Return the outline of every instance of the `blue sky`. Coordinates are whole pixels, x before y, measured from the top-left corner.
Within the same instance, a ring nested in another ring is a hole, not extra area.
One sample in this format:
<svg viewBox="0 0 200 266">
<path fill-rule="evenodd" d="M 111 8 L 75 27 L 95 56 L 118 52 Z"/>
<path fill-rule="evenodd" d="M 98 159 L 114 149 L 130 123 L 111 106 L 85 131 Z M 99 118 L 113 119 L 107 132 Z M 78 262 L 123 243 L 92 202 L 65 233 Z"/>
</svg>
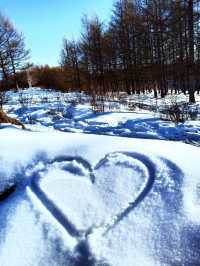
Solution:
<svg viewBox="0 0 200 266">
<path fill-rule="evenodd" d="M 81 19 L 84 14 L 93 15 L 98 14 L 105 22 L 111 14 L 113 0 L 0 0 L 0 10 L 7 16 L 8 16 L 15 25 L 19 31 L 23 32 L 26 39 L 26 46 L 31 49 L 32 61 L 37 64 L 43 64 L 58 65 L 59 58 L 63 37 L 72 38 L 77 38 L 80 36 L 81 26 Z"/>
</svg>

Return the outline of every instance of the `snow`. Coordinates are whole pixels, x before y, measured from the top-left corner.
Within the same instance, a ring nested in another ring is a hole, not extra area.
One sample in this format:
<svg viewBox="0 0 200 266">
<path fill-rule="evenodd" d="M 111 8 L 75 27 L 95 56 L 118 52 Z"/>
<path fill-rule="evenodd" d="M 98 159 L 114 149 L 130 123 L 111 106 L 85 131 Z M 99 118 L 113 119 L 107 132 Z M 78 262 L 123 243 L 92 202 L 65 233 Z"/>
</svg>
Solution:
<svg viewBox="0 0 200 266">
<path fill-rule="evenodd" d="M 191 136 L 192 141 L 199 141 L 199 121 L 189 121 L 177 126 L 169 122 L 162 121 L 149 111 L 119 112 L 107 112 L 101 115 L 93 113 L 88 103 L 76 105 L 65 102 L 59 104 L 60 112 L 53 101 L 46 103 L 37 102 L 40 96 L 45 94 L 42 90 L 29 90 L 27 94 L 32 93 L 32 98 L 36 103 L 26 107 L 26 111 L 22 110 L 18 103 L 16 94 L 5 108 L 12 110 L 10 114 L 25 121 L 28 116 L 32 116 L 32 124 L 26 124 L 28 130 L 24 131 L 14 126 L 2 125 L 0 132 L 0 178 L 1 192 L 8 185 L 17 184 L 16 191 L 0 203 L 0 266 L 34 266 L 53 265 L 58 266 L 67 265 L 108 265 L 112 266 L 199 265 L 200 257 L 200 189 L 199 168 L 200 148 L 181 142 L 183 131 Z M 56 93 L 50 92 L 45 97 L 52 99 L 50 96 L 58 97 Z M 68 98 L 73 102 L 75 95 L 69 94 Z M 177 141 L 167 141 L 174 138 Z M 51 114 L 48 113 L 51 105 Z"/>
<path fill-rule="evenodd" d="M 9 98 L 13 99 L 4 107 L 10 115 L 21 120 L 25 124 L 27 128 L 33 131 L 47 131 L 55 129 L 65 132 L 99 134 L 121 136 L 126 137 L 173 140 L 178 140 L 198 144 L 200 143 L 200 120 L 190 120 L 177 125 L 172 122 L 162 120 L 159 113 L 153 113 L 152 111 L 142 110 L 137 108 L 133 111 L 129 111 L 128 106 L 120 105 L 117 112 L 110 111 L 108 107 L 105 112 L 101 114 L 94 114 L 91 107 L 88 99 L 85 95 L 81 94 L 50 92 L 35 88 L 27 90 L 23 93 L 25 98 L 29 97 L 28 103 L 24 105 L 19 103 L 20 96 L 16 93 L 9 92 Z M 152 94 L 149 95 L 129 96 L 126 100 L 139 105 L 143 104 L 150 108 L 162 109 L 174 102 L 174 96 L 169 96 L 164 99 L 154 99 Z M 187 100 L 187 96 L 180 94 L 175 101 L 180 102 Z M 197 94 L 197 104 L 194 106 L 190 106 L 190 109 L 196 108 L 200 109 L 200 98 Z M 197 118 L 200 117 L 200 111 L 198 112 Z M 105 105 L 111 104 L 106 102 Z"/>
<path fill-rule="evenodd" d="M 88 174 L 80 174 L 82 169 L 72 168 L 70 169 L 63 164 L 59 165 L 52 165 L 42 173 L 41 180 L 38 185 L 49 199 L 64 212 L 66 217 L 70 212 L 70 217 L 68 218 L 71 222 L 80 231 L 87 230 L 93 226 L 99 226 L 107 223 L 113 217 L 124 210 L 130 203 L 135 201 L 135 200 L 144 188 L 143 188 L 147 178 L 147 169 L 139 162 L 132 158 L 128 158 L 124 155 L 118 154 L 113 154 L 111 157 L 94 167 L 93 173 Z M 66 192 L 64 196 L 58 192 L 63 190 Z M 79 194 L 75 193 L 79 187 Z M 73 174 L 69 174 L 69 172 L 75 173 L 75 178 Z M 126 182 L 124 182 L 124 176 L 126 176 Z M 126 194 L 123 193 L 126 189 Z"/>
</svg>

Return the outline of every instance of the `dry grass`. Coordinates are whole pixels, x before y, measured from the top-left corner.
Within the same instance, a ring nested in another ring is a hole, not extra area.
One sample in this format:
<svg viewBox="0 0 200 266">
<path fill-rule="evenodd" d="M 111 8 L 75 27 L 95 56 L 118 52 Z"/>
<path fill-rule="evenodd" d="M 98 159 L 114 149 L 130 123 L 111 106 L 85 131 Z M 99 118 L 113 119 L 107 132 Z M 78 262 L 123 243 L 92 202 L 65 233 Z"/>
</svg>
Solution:
<svg viewBox="0 0 200 266">
<path fill-rule="evenodd" d="M 25 126 L 19 121 L 17 119 L 11 118 L 8 116 L 7 115 L 3 110 L 0 110 L 0 124 L 3 123 L 8 123 L 20 126 L 23 128 L 21 129 L 25 129 Z"/>
</svg>

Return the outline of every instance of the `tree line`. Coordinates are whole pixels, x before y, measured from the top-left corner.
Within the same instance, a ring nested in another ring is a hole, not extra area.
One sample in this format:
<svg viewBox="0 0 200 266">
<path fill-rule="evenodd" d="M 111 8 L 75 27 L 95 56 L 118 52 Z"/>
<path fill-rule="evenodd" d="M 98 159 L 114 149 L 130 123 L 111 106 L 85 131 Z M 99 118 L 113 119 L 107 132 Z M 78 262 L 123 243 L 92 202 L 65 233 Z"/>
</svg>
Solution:
<svg viewBox="0 0 200 266">
<path fill-rule="evenodd" d="M 103 96 L 109 93 L 115 94 L 125 90 L 128 94 L 153 92 L 156 98 L 160 94 L 162 98 L 170 92 L 182 93 L 189 93 L 190 102 L 195 102 L 195 92 L 200 92 L 200 0 L 115 0 L 109 22 L 105 24 L 98 16 L 89 18 L 85 15 L 82 19 L 82 31 L 77 41 L 64 39 L 60 60 L 60 66 L 56 67 L 42 66 L 33 66 L 28 73 L 32 77 L 33 85 L 66 91 L 71 90 L 84 90 L 92 96 Z M 27 86 L 27 60 L 29 52 L 25 49 L 24 38 L 16 30 L 9 20 L 1 15 L 0 20 L 0 86 L 5 87 L 12 87 Z"/>
<path fill-rule="evenodd" d="M 82 22 L 83 28 L 80 39 L 76 41 L 65 40 L 61 55 L 61 67 L 64 71 L 70 68 L 73 72 L 65 78 L 71 83 L 70 87 L 74 89 L 82 89 L 86 88 L 90 94 L 103 95 L 107 92 L 112 92 L 125 91 L 129 94 L 136 93 L 142 93 L 153 91 L 156 98 L 160 94 L 162 98 L 171 90 L 177 93 L 181 91 L 185 93 L 189 92 L 190 102 L 195 102 L 195 91 L 200 91 L 200 23 L 199 0 L 119 0 L 114 3 L 112 15 L 108 24 L 106 25 L 97 17 L 92 18 L 84 17 Z"/>
</svg>

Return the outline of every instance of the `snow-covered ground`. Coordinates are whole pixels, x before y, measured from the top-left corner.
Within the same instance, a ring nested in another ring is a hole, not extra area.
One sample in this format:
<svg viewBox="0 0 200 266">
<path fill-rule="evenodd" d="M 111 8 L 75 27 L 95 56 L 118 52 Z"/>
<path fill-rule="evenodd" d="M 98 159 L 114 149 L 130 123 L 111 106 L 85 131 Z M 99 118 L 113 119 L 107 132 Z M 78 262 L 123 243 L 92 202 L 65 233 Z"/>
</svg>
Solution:
<svg viewBox="0 0 200 266">
<path fill-rule="evenodd" d="M 192 141 L 198 142 L 200 134 L 200 121 L 190 121 L 176 126 L 172 123 L 162 121 L 149 111 L 111 112 L 95 115 L 87 103 L 74 105 L 74 96 L 70 94 L 71 100 L 54 102 L 38 101 L 42 91 L 34 92 L 32 105 L 20 106 L 17 100 L 18 94 L 5 106 L 9 113 L 25 122 L 28 130 L 24 131 L 13 126 L 2 125 L 0 132 L 0 191 L 8 184 L 17 184 L 16 190 L 6 199 L 0 202 L 0 266 L 44 266 L 48 265 L 63 266 L 105 265 L 116 266 L 165 266 L 200 265 L 200 179 L 199 170 L 200 148 L 178 141 L 167 141 L 170 139 L 183 140 L 181 129 L 192 137 Z"/>
<path fill-rule="evenodd" d="M 183 123 L 176 124 L 172 122 L 160 119 L 160 114 L 150 111 L 137 108 L 131 112 L 128 107 L 118 101 L 111 104 L 114 111 L 109 111 L 109 108 L 103 113 L 94 114 L 87 97 L 83 94 L 50 92 L 40 89 L 30 89 L 21 94 L 9 92 L 9 101 L 5 108 L 10 115 L 19 119 L 26 124 L 27 128 L 33 131 L 48 131 L 54 129 L 67 132 L 98 134 L 150 139 L 177 140 L 183 141 L 200 145 L 200 96 L 197 95 L 197 103 L 194 107 L 198 110 L 196 120 L 190 120 Z M 164 99 L 153 99 L 151 93 L 150 95 L 130 96 L 127 100 L 139 104 L 143 103 L 147 106 L 159 106 L 161 109 L 165 106 L 170 104 L 170 101 L 176 101 L 178 102 L 187 101 L 187 97 L 183 95 L 175 96 L 169 96 Z M 105 103 L 106 107 L 111 103 Z"/>
</svg>

